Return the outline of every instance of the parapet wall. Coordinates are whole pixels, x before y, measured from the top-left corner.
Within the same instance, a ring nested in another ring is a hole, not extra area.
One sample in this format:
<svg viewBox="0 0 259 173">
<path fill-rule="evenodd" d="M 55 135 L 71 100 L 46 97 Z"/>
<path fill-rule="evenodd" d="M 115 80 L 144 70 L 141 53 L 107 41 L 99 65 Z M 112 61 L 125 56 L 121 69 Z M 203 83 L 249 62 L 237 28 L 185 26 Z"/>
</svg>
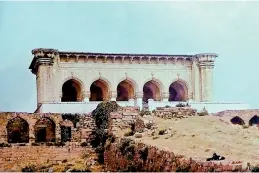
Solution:
<svg viewBox="0 0 259 173">
<path fill-rule="evenodd" d="M 122 142 L 122 140 L 117 143 L 113 143 L 106 147 L 106 150 L 104 155 L 105 159 L 105 170 L 113 172 L 114 171 L 128 171 L 151 172 L 173 172 L 177 171 L 184 172 L 212 172 L 233 171 L 237 171 L 242 172 L 247 171 L 247 165 L 242 165 L 241 161 L 240 163 L 235 163 L 220 161 L 207 161 L 203 162 L 190 159 L 186 159 L 182 156 L 174 154 L 172 151 L 168 151 L 151 146 L 141 143 Z"/>
</svg>

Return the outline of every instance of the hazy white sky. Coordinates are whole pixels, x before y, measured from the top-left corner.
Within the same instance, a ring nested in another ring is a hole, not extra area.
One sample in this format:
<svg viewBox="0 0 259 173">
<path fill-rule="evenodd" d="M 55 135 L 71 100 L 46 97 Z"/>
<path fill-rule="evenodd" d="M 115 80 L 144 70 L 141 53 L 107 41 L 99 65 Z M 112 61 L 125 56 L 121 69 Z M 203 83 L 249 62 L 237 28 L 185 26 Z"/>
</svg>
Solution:
<svg viewBox="0 0 259 173">
<path fill-rule="evenodd" d="M 193 54 L 207 52 L 217 53 L 219 56 L 216 62 L 214 80 L 215 94 L 215 100 L 249 102 L 253 108 L 259 107 L 259 55 L 259 2 L 200 2 L 181 2 L 170 2 L 0 2 L 0 79 L 1 83 L 0 92 L 0 111 L 34 111 L 36 107 L 36 81 L 35 77 L 28 68 L 32 59 L 31 50 L 35 48 L 53 48 L 66 51 L 73 51 L 131 53 Z"/>
</svg>

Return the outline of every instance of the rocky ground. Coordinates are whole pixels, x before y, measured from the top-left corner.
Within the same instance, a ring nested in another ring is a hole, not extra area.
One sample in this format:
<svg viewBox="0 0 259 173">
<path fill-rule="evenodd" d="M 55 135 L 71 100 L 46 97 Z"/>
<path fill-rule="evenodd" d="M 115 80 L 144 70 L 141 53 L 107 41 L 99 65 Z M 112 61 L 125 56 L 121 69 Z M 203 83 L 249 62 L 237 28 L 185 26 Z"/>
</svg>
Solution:
<svg viewBox="0 0 259 173">
<path fill-rule="evenodd" d="M 152 121 L 156 124 L 155 130 L 149 130 L 143 133 L 141 139 L 138 135 L 136 139 L 148 144 L 154 145 L 165 149 L 172 150 L 174 153 L 179 154 L 196 159 L 205 161 L 207 158 L 211 157 L 214 152 L 225 157 L 227 161 L 242 161 L 251 163 L 252 165 L 259 164 L 259 132 L 258 127 L 245 127 L 238 125 L 234 125 L 230 123 L 227 118 L 222 119 L 221 117 L 215 116 L 191 116 L 187 118 L 177 119 L 164 119 L 153 116 L 144 116 L 145 125 Z M 160 130 L 160 134 L 164 131 L 163 135 L 159 135 Z"/>
</svg>

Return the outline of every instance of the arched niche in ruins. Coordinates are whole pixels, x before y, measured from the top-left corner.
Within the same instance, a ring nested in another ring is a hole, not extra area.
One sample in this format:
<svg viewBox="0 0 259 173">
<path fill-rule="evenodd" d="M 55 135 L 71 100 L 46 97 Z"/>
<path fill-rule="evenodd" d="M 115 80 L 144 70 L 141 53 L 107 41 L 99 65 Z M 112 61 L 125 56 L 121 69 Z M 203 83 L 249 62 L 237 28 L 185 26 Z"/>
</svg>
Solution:
<svg viewBox="0 0 259 173">
<path fill-rule="evenodd" d="M 249 120 L 249 125 L 251 126 L 255 125 L 259 125 L 259 116 L 255 115 Z"/>
<path fill-rule="evenodd" d="M 71 79 L 67 81 L 63 84 L 62 89 L 62 96 L 61 101 L 64 102 L 79 102 L 83 100 L 82 95 L 82 87 L 80 83 L 81 82 L 79 82 L 75 79 Z"/>
<path fill-rule="evenodd" d="M 161 87 L 158 82 L 154 80 L 149 80 L 151 81 L 146 82 L 143 87 L 143 100 L 144 102 L 148 102 L 148 99 L 154 99 L 155 101 L 159 101 L 161 98 Z"/>
<path fill-rule="evenodd" d="M 128 101 L 130 99 L 134 99 L 135 93 L 133 85 L 131 81 L 127 80 L 124 80 L 120 82 L 117 87 L 117 96 L 116 101 Z"/>
<path fill-rule="evenodd" d="M 174 82 L 169 86 L 169 101 L 186 101 L 188 98 L 188 89 L 185 82 L 181 80 L 178 80 Z"/>
<path fill-rule="evenodd" d="M 7 128 L 7 133 L 8 143 L 28 143 L 29 141 L 29 123 L 28 125 L 27 121 L 20 117 L 16 117 L 8 121 L 6 128 Z"/>
<path fill-rule="evenodd" d="M 54 121 L 48 118 L 40 118 L 36 123 L 34 128 L 35 134 L 35 142 L 55 142 L 55 132 L 56 126 Z"/>
<path fill-rule="evenodd" d="M 90 89 L 91 94 L 90 99 L 90 101 L 107 101 L 105 100 L 109 99 L 109 86 L 108 84 L 105 80 L 99 79 L 95 81 L 91 84 Z"/>
</svg>

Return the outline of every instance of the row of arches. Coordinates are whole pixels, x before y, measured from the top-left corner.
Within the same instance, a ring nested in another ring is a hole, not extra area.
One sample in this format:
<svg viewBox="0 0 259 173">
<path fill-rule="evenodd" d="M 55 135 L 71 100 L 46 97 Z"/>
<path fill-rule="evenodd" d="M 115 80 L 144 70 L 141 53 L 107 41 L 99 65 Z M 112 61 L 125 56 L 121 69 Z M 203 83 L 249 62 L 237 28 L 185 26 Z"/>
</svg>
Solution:
<svg viewBox="0 0 259 173">
<path fill-rule="evenodd" d="M 7 131 L 7 139 L 8 143 L 28 143 L 29 141 L 29 136 L 30 130 L 28 122 L 24 119 L 20 117 L 16 117 L 10 120 L 9 120 L 6 127 Z M 55 142 L 56 137 L 56 125 L 54 121 L 49 118 L 41 118 L 35 123 L 34 128 L 35 142 Z M 70 140 L 71 138 L 71 127 L 61 126 L 61 141 L 65 142 Z"/>
<path fill-rule="evenodd" d="M 82 94 L 83 90 L 82 86 L 78 80 L 74 79 L 70 79 L 63 84 L 62 89 L 62 95 L 61 102 L 78 102 L 83 101 Z M 109 84 L 105 80 L 99 79 L 91 83 L 90 90 L 90 96 L 89 101 L 104 101 L 109 99 Z M 134 99 L 136 92 L 136 87 L 135 83 L 130 80 L 126 79 L 122 81 L 117 85 L 117 94 L 116 101 L 127 101 L 130 99 Z M 186 101 L 188 98 L 188 89 L 185 82 L 179 80 L 174 82 L 170 85 L 168 89 L 169 93 L 169 101 Z M 143 89 L 143 101 L 146 102 L 150 99 L 157 101 L 161 100 L 162 90 L 160 83 L 155 80 L 150 80 L 144 84 Z"/>
</svg>

